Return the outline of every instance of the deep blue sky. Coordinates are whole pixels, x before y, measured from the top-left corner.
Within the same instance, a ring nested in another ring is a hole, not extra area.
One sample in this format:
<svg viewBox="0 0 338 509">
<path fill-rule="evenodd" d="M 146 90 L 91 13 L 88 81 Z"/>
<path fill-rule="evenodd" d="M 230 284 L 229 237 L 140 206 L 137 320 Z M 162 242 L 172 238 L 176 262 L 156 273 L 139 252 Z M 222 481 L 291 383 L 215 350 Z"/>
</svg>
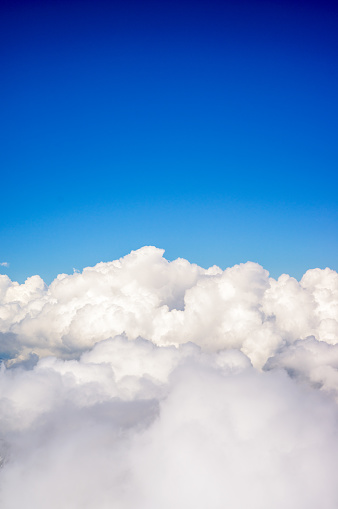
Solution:
<svg viewBox="0 0 338 509">
<path fill-rule="evenodd" d="M 9 262 L 10 267 L 0 267 L 0 272 L 20 281 L 38 272 L 48 283 L 58 273 L 117 258 L 148 243 L 165 249 L 169 260 L 181 256 L 206 267 L 215 263 L 223 267 L 249 260 L 260 262 L 275 277 L 286 271 L 298 278 L 309 268 L 329 266 L 338 270 L 338 98 L 338 9 L 327 3 L 280 1 L 141 1 L 15 1 L 1 2 L 0 22 L 1 106 L 0 142 L 1 188 L 0 213 L 0 262 Z"/>
</svg>

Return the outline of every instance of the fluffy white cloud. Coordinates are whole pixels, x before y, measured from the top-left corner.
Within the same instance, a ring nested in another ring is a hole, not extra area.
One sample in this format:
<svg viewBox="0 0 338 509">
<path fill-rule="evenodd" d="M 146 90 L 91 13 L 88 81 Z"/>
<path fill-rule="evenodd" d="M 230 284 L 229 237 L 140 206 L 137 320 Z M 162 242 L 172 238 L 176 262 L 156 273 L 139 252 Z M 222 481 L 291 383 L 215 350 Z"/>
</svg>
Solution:
<svg viewBox="0 0 338 509">
<path fill-rule="evenodd" d="M 328 269 L 308 271 L 300 282 L 284 274 L 276 282 L 260 265 L 250 262 L 222 270 L 215 266 L 207 270 L 180 258 L 170 263 L 163 256 L 163 250 L 152 247 L 145 247 L 119 260 L 90 267 L 72 275 L 60 274 L 48 288 L 39 276 L 33 276 L 20 286 L 4 275 L 0 275 L 0 332 L 15 334 L 23 356 L 33 351 L 39 355 L 53 354 L 71 356 L 91 347 L 97 342 L 125 332 L 130 340 L 142 336 L 157 345 L 178 345 L 191 341 L 208 351 L 215 351 L 221 348 L 238 348 L 249 356 L 255 366 L 260 367 L 281 347 L 308 336 L 334 344 L 338 343 L 338 274 Z"/>
<path fill-rule="evenodd" d="M 266 509 L 271 508 L 334 509 L 338 507 L 336 476 L 338 465 L 338 274 L 330 269 L 310 269 L 299 282 L 285 274 L 275 281 L 260 265 L 250 262 L 222 270 L 215 266 L 206 270 L 185 260 L 166 261 L 160 248 L 145 247 L 117 261 L 102 263 L 71 275 L 60 274 L 48 288 L 39 276 L 30 277 L 22 286 L 0 274 L 0 350 L 3 360 L 0 375 L 0 505 L 2 509 L 79 508 L 164 509 L 193 507 Z"/>
</svg>

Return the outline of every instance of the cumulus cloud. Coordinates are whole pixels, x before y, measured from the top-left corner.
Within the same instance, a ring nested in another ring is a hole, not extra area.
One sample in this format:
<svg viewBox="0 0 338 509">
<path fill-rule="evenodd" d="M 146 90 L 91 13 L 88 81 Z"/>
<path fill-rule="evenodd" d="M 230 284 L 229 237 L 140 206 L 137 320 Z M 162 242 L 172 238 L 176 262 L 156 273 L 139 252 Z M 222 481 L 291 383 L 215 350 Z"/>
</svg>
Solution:
<svg viewBox="0 0 338 509">
<path fill-rule="evenodd" d="M 117 507 L 122 509 L 141 508 L 258 508 L 337 509 L 338 491 L 335 478 L 338 464 L 338 274 L 330 269 L 310 269 L 299 282 L 286 274 L 275 280 L 260 265 L 250 262 L 222 270 L 215 266 L 206 270 L 181 258 L 170 262 L 163 257 L 164 251 L 153 247 L 145 247 L 118 260 L 98 264 L 71 275 L 61 274 L 48 286 L 36 275 L 21 285 L 0 274 L 0 437 L 0 505 L 3 509 L 61 507 L 72 509 Z"/>
</svg>

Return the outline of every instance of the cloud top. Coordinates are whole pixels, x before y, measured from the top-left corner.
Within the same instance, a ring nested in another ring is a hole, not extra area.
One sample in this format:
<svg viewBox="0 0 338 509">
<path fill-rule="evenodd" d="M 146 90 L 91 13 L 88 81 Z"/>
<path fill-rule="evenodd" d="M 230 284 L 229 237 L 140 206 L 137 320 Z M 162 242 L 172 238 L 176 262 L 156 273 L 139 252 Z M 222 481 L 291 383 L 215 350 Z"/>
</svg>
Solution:
<svg viewBox="0 0 338 509">
<path fill-rule="evenodd" d="M 189 507 L 218 509 L 223 507 L 261 509 L 290 507 L 300 509 L 337 509 L 338 497 L 335 475 L 338 467 L 338 274 L 330 269 L 307 271 L 299 282 L 285 274 L 275 281 L 259 264 L 249 262 L 222 270 L 215 266 L 206 270 L 181 258 L 170 262 L 163 257 L 165 251 L 149 246 L 133 252 L 121 259 L 87 268 L 71 275 L 61 274 L 48 287 L 39 276 L 33 276 L 21 285 L 0 274 L 0 341 L 2 362 L 0 376 L 0 503 L 4 509 L 58 507 L 64 506 L 70 509 L 118 507 L 123 509 Z"/>
<path fill-rule="evenodd" d="M 39 356 L 49 354 L 66 357 L 77 355 L 102 340 L 124 333 L 132 340 L 140 336 L 159 346 L 180 345 L 191 341 L 206 351 L 236 348 L 248 355 L 255 367 L 262 368 L 270 357 L 282 348 L 309 337 L 334 345 L 338 343 L 338 276 L 336 271 L 315 269 L 307 271 L 300 282 L 285 274 L 275 281 L 259 264 L 249 262 L 222 270 L 215 266 L 206 270 L 183 259 L 178 259 L 171 262 L 165 259 L 163 250 L 148 245 L 118 260 L 85 268 L 82 273 L 60 274 L 48 288 L 39 276 L 30 277 L 21 286 L 4 275 L 0 275 L 0 330 L 2 334 L 15 334 L 18 351 L 23 357 L 33 350 Z M 8 356 L 5 346 L 3 353 Z"/>
</svg>

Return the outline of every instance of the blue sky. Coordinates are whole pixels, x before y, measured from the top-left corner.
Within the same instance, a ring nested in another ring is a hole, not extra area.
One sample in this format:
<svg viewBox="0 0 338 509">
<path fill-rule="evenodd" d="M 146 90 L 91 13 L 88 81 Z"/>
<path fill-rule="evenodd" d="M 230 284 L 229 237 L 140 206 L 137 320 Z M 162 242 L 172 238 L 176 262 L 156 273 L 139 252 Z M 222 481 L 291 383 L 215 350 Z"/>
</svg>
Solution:
<svg viewBox="0 0 338 509">
<path fill-rule="evenodd" d="M 0 151 L 1 183 L 0 218 L 0 261 L 11 264 L 0 271 L 19 281 L 38 272 L 48 283 L 59 273 L 114 259 L 149 243 L 165 249 L 169 260 L 181 256 L 206 267 L 215 264 L 223 267 L 250 260 L 259 262 L 275 277 L 286 272 L 298 278 L 309 268 L 328 266 L 338 270 L 338 167 L 337 121 L 338 117 L 337 9 L 328 3 L 255 1 L 239 2 L 196 1 L 79 2 L 71 1 L 1 1 L 0 30 L 1 96 Z"/>
</svg>

